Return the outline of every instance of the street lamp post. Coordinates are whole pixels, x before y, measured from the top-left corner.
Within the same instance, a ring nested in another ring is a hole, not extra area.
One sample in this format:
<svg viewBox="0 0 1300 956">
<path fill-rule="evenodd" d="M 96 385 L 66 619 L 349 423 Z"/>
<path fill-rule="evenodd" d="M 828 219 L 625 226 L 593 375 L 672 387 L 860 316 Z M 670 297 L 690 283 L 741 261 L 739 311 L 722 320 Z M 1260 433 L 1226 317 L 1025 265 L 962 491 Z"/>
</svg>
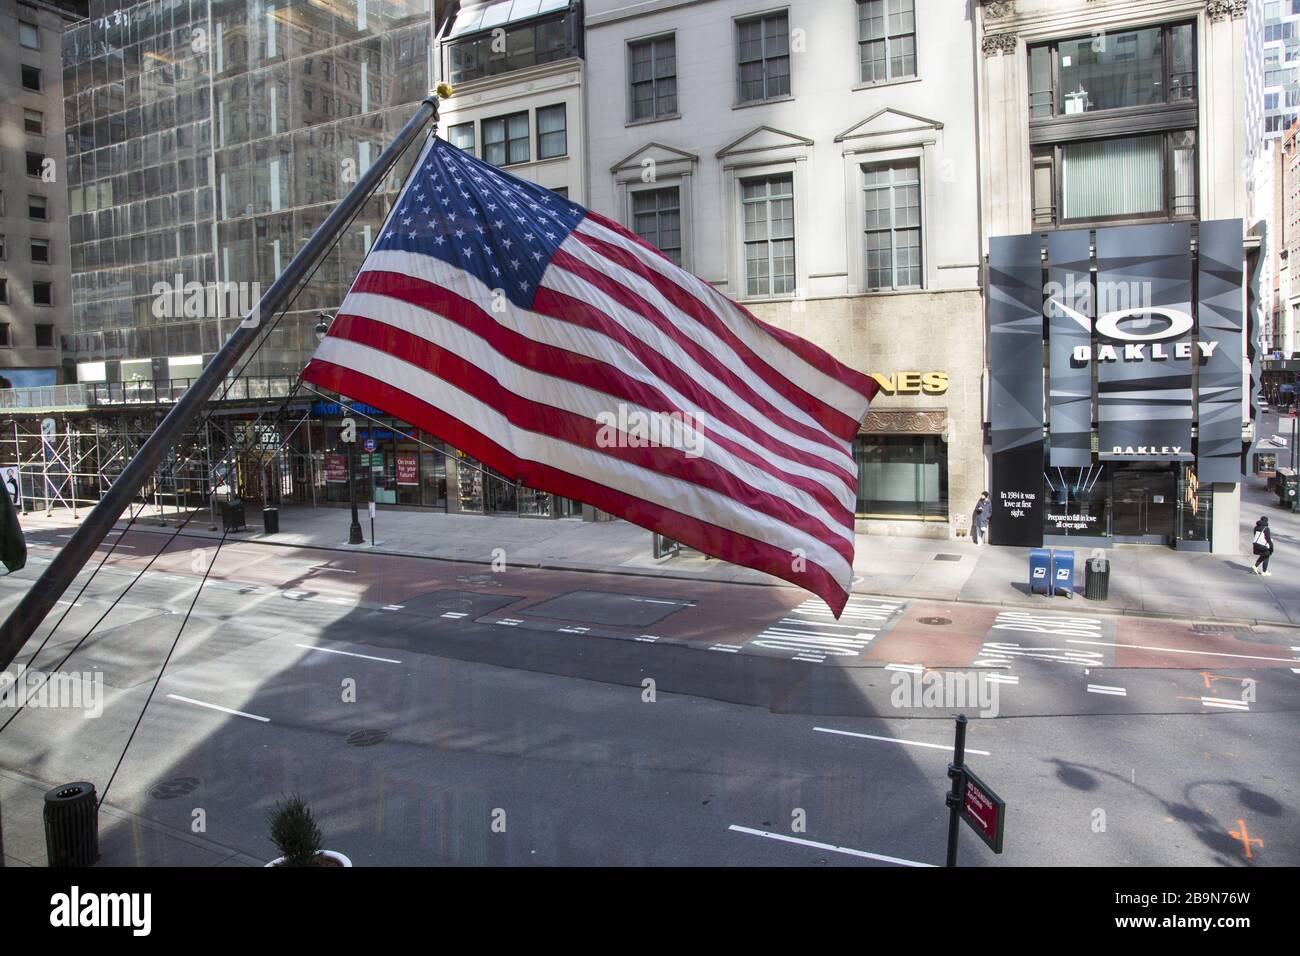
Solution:
<svg viewBox="0 0 1300 956">
<path fill-rule="evenodd" d="M 347 465 L 351 520 L 348 544 L 353 545 L 365 544 L 365 540 L 359 519 L 354 466 L 355 431 L 352 440 L 343 442 L 347 447 Z M 315 328 L 315 333 L 319 343 L 326 337 L 332 317 L 323 312 L 318 315 L 319 320 Z M 340 403 L 351 406 L 346 397 L 340 395 Z"/>
</svg>

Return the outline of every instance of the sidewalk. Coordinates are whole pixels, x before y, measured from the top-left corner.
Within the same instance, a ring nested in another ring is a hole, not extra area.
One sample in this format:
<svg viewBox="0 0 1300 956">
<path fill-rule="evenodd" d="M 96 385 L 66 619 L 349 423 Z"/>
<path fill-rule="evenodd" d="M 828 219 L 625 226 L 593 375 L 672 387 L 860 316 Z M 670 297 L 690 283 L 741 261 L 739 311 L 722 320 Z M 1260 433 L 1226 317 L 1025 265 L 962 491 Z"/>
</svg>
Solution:
<svg viewBox="0 0 1300 956">
<path fill-rule="evenodd" d="M 1105 551 L 1111 562 L 1110 598 L 1105 602 L 1053 600 L 1029 594 L 1027 549 L 973 545 L 968 538 L 948 540 L 857 535 L 854 593 L 1027 607 L 1300 626 L 1300 516 L 1283 511 L 1257 478 L 1243 484 L 1240 554 L 1225 555 L 1180 551 L 1155 546 L 1117 545 Z M 790 586 L 766 574 L 690 553 L 657 561 L 652 557 L 650 532 L 624 521 L 545 520 L 505 516 L 458 515 L 380 508 L 374 525 L 377 542 L 372 544 L 368 515 L 361 515 L 367 545 L 347 546 L 350 511 L 344 507 L 282 507 L 279 534 L 264 535 L 259 514 L 249 513 L 249 529 L 233 538 L 271 545 L 365 551 L 490 564 L 498 547 L 508 565 L 778 586 Z M 1260 514 L 1269 516 L 1277 549 L 1268 579 L 1251 574 L 1250 531 Z M 64 531 L 74 522 L 69 511 L 56 510 L 49 518 L 37 511 L 21 518 L 25 531 Z M 170 535 L 178 521 L 169 513 L 165 526 L 147 509 L 132 530 Z M 217 538 L 204 511 L 186 526 L 184 535 Z M 1082 562 L 1092 551 L 1076 550 L 1077 585 L 1083 591 Z"/>
</svg>

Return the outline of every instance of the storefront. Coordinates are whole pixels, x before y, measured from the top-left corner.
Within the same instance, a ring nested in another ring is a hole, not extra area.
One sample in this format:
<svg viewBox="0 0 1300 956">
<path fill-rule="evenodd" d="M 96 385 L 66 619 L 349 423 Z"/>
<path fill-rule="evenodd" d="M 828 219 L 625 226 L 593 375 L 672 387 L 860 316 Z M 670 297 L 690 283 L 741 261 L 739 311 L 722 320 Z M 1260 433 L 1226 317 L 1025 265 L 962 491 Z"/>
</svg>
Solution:
<svg viewBox="0 0 1300 956">
<path fill-rule="evenodd" d="M 1149 543 L 1191 550 L 1237 551 L 1243 420 L 1247 414 L 1244 391 L 1244 252 L 1240 219 L 1085 229 L 997 238 L 990 241 L 988 299 L 992 518 L 990 542 L 1007 545 Z"/>
<path fill-rule="evenodd" d="M 370 406 L 359 405 L 355 407 L 356 439 L 352 454 L 358 502 L 365 504 L 418 507 L 455 513 L 506 514 L 544 518 L 581 516 L 581 505 L 575 501 L 524 487 L 423 431 Z M 310 420 L 299 446 L 309 447 L 317 502 L 348 503 L 348 445 L 342 440 L 347 407 L 323 400 L 313 403 Z"/>
</svg>

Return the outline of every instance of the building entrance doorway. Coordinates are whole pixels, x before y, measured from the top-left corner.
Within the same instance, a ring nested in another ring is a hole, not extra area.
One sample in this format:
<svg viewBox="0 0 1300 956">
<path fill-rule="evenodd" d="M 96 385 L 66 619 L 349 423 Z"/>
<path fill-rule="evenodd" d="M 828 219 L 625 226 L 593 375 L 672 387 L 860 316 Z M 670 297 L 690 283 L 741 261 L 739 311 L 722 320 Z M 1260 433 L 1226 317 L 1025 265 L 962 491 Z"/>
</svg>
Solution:
<svg viewBox="0 0 1300 956">
<path fill-rule="evenodd" d="M 1112 476 L 1112 534 L 1115 539 L 1151 543 L 1171 543 L 1175 534 L 1175 515 L 1178 485 L 1177 465 L 1173 463 L 1117 463 Z"/>
</svg>

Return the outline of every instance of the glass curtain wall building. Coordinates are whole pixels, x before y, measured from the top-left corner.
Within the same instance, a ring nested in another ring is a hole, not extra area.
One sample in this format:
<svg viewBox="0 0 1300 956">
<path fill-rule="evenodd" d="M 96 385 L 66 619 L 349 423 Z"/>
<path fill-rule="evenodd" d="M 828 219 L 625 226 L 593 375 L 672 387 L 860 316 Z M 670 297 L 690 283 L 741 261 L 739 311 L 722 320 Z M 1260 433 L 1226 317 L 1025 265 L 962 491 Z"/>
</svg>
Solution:
<svg viewBox="0 0 1300 956">
<path fill-rule="evenodd" d="M 128 5 L 92 0 L 89 20 L 65 32 L 62 51 L 73 281 L 73 346 L 81 382 L 190 379 L 269 284 L 415 109 L 430 87 L 434 0 L 158 0 Z M 295 375 L 315 347 L 316 312 L 336 309 L 414 158 L 412 150 L 349 228 L 244 373 L 249 376 Z"/>
</svg>

